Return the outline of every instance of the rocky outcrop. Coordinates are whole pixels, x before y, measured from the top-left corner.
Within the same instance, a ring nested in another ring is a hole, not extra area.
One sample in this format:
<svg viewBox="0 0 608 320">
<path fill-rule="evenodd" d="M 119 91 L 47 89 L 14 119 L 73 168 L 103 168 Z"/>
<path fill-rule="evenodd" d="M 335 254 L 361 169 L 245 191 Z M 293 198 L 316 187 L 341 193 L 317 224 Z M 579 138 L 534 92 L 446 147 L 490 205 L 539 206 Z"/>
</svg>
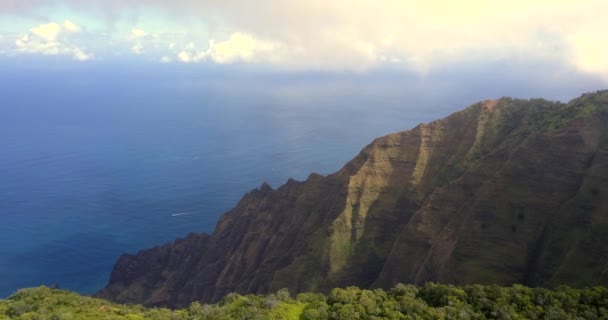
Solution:
<svg viewBox="0 0 608 320">
<path fill-rule="evenodd" d="M 376 139 L 339 171 L 327 176 L 312 174 L 303 183 L 291 180 L 275 190 L 266 184 L 244 196 L 235 208 L 223 215 L 212 235 L 193 234 L 166 245 L 142 251 L 136 255 L 123 255 L 116 264 L 109 283 L 98 295 L 115 301 L 165 306 L 184 306 L 193 301 L 216 301 L 229 292 L 264 293 L 287 287 L 291 292 L 324 291 L 337 286 L 390 287 L 399 282 L 420 284 L 429 281 L 459 284 L 480 283 L 541 285 L 548 286 L 563 284 L 578 286 L 608 283 L 608 91 L 584 95 L 566 104 L 537 99 L 521 100 L 506 98 L 481 102 L 444 119 Z"/>
</svg>

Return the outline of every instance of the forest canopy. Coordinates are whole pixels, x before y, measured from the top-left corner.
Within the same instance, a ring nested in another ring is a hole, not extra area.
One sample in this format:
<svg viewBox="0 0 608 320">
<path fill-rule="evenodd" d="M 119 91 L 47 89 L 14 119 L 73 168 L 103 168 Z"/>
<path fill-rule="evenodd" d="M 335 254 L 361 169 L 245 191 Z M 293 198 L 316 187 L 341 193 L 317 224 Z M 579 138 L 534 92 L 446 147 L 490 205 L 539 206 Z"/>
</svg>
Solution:
<svg viewBox="0 0 608 320">
<path fill-rule="evenodd" d="M 493 285 L 484 286 L 480 285 L 456 286 L 430 283 L 420 287 L 400 284 L 389 290 L 366 290 L 355 287 L 333 289 L 329 294 L 301 293 L 293 298 L 285 288 L 271 295 L 251 295 L 229 294 L 216 304 L 192 303 L 187 309 L 173 310 L 161 308 L 147 308 L 135 305 L 120 305 L 105 300 L 82 296 L 72 292 L 44 287 L 22 289 L 7 299 L 0 301 L 0 319 L 130 319 L 172 319 L 176 320 L 213 319 L 300 319 L 304 320 L 323 319 L 514 319 L 608 319 L 608 287 L 598 287 L 578 289 L 562 286 L 552 290 L 541 288 L 531 288 L 519 285 L 504 287 Z"/>
</svg>

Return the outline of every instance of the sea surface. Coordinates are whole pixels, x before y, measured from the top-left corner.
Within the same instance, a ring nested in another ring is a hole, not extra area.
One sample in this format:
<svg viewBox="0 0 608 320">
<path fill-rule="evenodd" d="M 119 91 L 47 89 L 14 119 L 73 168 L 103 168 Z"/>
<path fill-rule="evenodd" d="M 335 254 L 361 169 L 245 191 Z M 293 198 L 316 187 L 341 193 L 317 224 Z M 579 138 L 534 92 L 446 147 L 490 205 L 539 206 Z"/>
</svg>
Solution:
<svg viewBox="0 0 608 320">
<path fill-rule="evenodd" d="M 12 66 L 12 74 L 2 77 L 0 132 L 0 297 L 6 297 L 19 288 L 45 284 L 87 293 L 98 291 L 108 280 L 113 264 L 120 255 L 168 242 L 191 232 L 211 232 L 220 215 L 234 206 L 243 194 L 267 181 L 276 188 L 291 177 L 302 180 L 312 172 L 327 174 L 337 170 L 376 136 L 407 128 L 431 117 L 389 106 L 371 105 L 374 97 L 338 87 L 328 96 L 305 85 L 313 80 L 285 87 L 285 79 L 267 79 L 265 85 L 252 75 L 244 76 L 236 70 L 229 75 L 207 70 L 211 75 L 201 76 L 189 71 L 148 70 L 141 66 L 127 71 L 117 68 L 33 69 Z"/>
<path fill-rule="evenodd" d="M 0 88 L 0 297 L 7 297 L 19 288 L 42 285 L 54 285 L 83 293 L 93 293 L 107 283 L 113 264 L 120 255 L 163 244 L 193 232 L 211 232 L 220 215 L 235 205 L 242 195 L 266 181 L 276 188 L 291 177 L 302 181 L 312 172 L 328 174 L 338 170 L 376 137 L 408 128 L 441 117 L 494 94 L 481 83 L 469 91 L 443 86 L 439 81 L 431 85 L 405 75 L 383 74 L 379 75 L 279 74 L 235 67 L 230 69 L 125 64 L 119 65 L 96 63 L 79 65 L 25 61 L 9 61 L 1 66 Z"/>
</svg>

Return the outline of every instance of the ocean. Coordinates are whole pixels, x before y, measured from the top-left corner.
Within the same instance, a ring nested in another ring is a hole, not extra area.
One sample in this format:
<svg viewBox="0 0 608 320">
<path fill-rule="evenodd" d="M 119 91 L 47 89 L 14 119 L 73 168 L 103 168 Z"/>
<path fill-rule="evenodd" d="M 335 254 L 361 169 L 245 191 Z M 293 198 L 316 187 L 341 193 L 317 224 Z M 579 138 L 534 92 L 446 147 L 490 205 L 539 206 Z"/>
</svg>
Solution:
<svg viewBox="0 0 608 320">
<path fill-rule="evenodd" d="M 94 293 L 107 282 L 114 263 L 120 255 L 163 244 L 193 232 L 211 232 L 220 215 L 235 205 L 242 195 L 266 181 L 276 188 L 289 178 L 304 179 L 312 172 L 326 174 L 336 171 L 376 136 L 405 129 L 432 117 L 429 113 L 397 107 L 399 101 L 379 105 L 386 97 L 358 91 L 348 86 L 334 86 L 335 92 L 317 92 L 321 87 L 308 85 L 316 79 L 302 79 L 286 85 L 286 79 L 269 75 L 260 80 L 253 71 L 224 74 L 216 70 L 148 70 L 143 65 L 126 69 L 103 65 L 62 69 L 18 65 L 5 68 L 12 72 L 2 76 L 0 132 L 0 297 L 7 297 L 19 288 L 43 285 L 53 285 L 83 293 Z"/>
</svg>

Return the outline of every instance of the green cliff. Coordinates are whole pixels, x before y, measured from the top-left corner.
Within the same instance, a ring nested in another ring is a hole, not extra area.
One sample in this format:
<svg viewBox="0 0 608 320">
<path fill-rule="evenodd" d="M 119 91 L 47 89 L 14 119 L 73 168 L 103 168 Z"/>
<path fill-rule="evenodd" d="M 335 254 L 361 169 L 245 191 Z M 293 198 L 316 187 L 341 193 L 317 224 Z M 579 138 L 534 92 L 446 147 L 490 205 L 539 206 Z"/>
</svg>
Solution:
<svg viewBox="0 0 608 320">
<path fill-rule="evenodd" d="M 292 292 L 328 292 L 331 288 L 353 285 L 366 288 L 389 288 L 398 283 L 422 284 L 431 281 L 456 284 L 523 284 L 531 286 L 554 286 L 565 284 L 576 286 L 608 284 L 608 90 L 584 95 L 566 104 L 537 99 L 525 100 L 506 98 L 478 103 L 446 118 L 376 139 L 339 171 L 327 176 L 312 174 L 303 183 L 291 180 L 275 190 L 266 184 L 244 196 L 235 208 L 223 215 L 212 235 L 194 234 L 169 244 L 142 251 L 136 255 L 123 255 L 116 264 L 109 283 L 98 295 L 116 301 L 165 306 L 185 306 L 194 301 L 217 301 L 227 293 L 269 293 L 285 287 Z"/>
</svg>

